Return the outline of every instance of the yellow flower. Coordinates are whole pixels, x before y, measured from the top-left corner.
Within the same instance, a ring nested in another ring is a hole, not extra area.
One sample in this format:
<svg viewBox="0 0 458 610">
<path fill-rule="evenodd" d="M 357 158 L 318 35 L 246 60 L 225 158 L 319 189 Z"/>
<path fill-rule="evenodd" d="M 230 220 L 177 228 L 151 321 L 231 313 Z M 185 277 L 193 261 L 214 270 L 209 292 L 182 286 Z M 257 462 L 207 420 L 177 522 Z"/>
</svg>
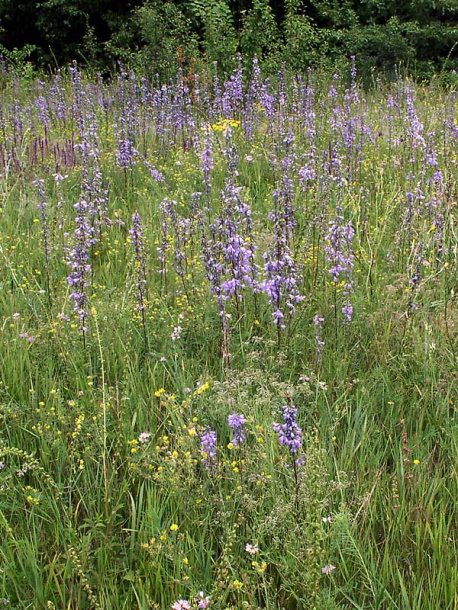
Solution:
<svg viewBox="0 0 458 610">
<path fill-rule="evenodd" d="M 165 393 L 165 389 L 163 388 L 161 388 L 154 393 L 154 394 L 156 397 L 160 397 L 161 395 Z"/>
<path fill-rule="evenodd" d="M 196 394 L 200 395 L 209 389 L 210 385 L 209 382 L 207 382 L 203 384 L 196 390 Z"/>
<path fill-rule="evenodd" d="M 260 566 L 257 562 L 253 562 L 252 564 L 255 569 L 259 574 L 263 574 L 265 571 L 267 567 L 267 563 L 264 561 L 263 561 Z M 257 565 L 254 565 L 255 564 Z"/>
<path fill-rule="evenodd" d="M 174 523 L 174 524 L 171 525 L 170 528 L 171 531 L 176 531 L 180 528 L 179 527 L 178 525 Z"/>
<path fill-rule="evenodd" d="M 238 590 L 239 590 L 243 587 L 243 583 L 237 580 L 236 579 L 233 583 L 233 587 Z"/>
</svg>

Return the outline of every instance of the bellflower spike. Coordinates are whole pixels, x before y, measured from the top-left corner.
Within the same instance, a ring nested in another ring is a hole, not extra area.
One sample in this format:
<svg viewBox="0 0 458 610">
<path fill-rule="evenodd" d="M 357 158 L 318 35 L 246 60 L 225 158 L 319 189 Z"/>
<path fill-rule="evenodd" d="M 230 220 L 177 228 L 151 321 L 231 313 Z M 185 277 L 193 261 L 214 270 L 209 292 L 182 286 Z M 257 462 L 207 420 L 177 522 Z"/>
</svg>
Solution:
<svg viewBox="0 0 458 610">
<path fill-rule="evenodd" d="M 289 447 L 291 454 L 295 454 L 300 450 L 302 442 L 302 430 L 298 425 L 296 419 L 297 409 L 291 405 L 283 406 L 283 414 L 284 424 L 274 423 L 273 428 L 278 435 L 280 444 Z"/>
<path fill-rule="evenodd" d="M 232 428 L 234 433 L 234 437 L 231 442 L 234 446 L 238 446 L 242 444 L 246 438 L 246 435 L 243 429 L 243 426 L 245 422 L 245 418 L 243 414 L 237 414 L 234 412 L 228 416 L 228 425 Z"/>
<path fill-rule="evenodd" d="M 215 470 L 217 466 L 216 452 L 217 436 L 216 431 L 212 430 L 208 427 L 206 427 L 203 432 L 200 438 L 201 442 L 201 454 L 204 463 L 207 468 L 211 470 Z"/>
</svg>

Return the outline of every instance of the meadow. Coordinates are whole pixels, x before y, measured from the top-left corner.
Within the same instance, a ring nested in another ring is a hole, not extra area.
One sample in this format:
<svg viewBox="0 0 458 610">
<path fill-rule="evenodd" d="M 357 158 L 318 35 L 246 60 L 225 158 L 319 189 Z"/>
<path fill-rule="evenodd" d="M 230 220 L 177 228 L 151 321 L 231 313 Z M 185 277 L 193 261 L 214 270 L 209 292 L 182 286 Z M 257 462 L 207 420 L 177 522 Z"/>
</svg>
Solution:
<svg viewBox="0 0 458 610">
<path fill-rule="evenodd" d="M 311 72 L 298 78 L 281 72 L 275 80 L 264 79 L 255 61 L 251 74 L 238 69 L 229 77 L 181 72 L 169 83 L 154 82 L 124 71 L 106 81 L 73 68 L 39 80 L 4 72 L 0 80 L 0 606 L 13 609 L 118 610 L 124 609 L 417 610 L 458 608 L 457 237 L 458 131 L 455 88 L 436 79 L 422 86 L 402 77 L 391 83 L 375 80 L 370 91 L 359 87 L 356 71 L 326 78 Z"/>
</svg>

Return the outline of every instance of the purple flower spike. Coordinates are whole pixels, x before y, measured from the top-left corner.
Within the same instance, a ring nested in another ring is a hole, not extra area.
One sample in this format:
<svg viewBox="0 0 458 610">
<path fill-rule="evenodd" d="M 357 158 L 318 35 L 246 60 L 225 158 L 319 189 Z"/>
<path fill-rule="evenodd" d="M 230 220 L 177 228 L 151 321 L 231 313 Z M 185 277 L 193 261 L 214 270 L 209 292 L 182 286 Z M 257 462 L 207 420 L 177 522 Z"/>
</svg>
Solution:
<svg viewBox="0 0 458 610">
<path fill-rule="evenodd" d="M 352 242 L 355 235 L 355 231 L 351 222 L 343 223 L 343 218 L 340 207 L 338 213 L 334 221 L 329 224 L 329 231 L 326 237 L 327 243 L 324 249 L 327 262 L 331 267 L 327 270 L 331 276 L 335 287 L 342 283 L 343 287 L 342 294 L 345 299 L 345 303 L 341 310 L 343 315 L 343 323 L 348 324 L 352 321 L 353 315 L 353 307 L 350 301 L 350 298 L 354 288 L 353 273 L 354 259 L 353 246 Z"/>
<path fill-rule="evenodd" d="M 234 437 L 230 442 L 235 446 L 239 446 L 243 443 L 246 438 L 246 435 L 243 429 L 243 426 L 245 422 L 245 418 L 243 414 L 237 414 L 234 412 L 228 416 L 228 425 L 232 428 L 234 433 Z"/>
<path fill-rule="evenodd" d="M 216 431 L 212 430 L 208 427 L 206 427 L 203 432 L 200 439 L 201 441 L 201 455 L 204 463 L 207 468 L 211 470 L 216 470 L 217 466 L 216 452 L 217 436 Z"/>
<path fill-rule="evenodd" d="M 296 408 L 290 405 L 285 405 L 283 408 L 283 414 L 284 424 L 274 423 L 273 426 L 275 431 L 278 435 L 280 444 L 289 447 L 291 454 L 295 454 L 300 450 L 302 442 L 302 430 L 298 425 L 296 420 L 297 410 Z"/>
<path fill-rule="evenodd" d="M 140 214 L 136 211 L 132 216 L 132 225 L 129 231 L 131 242 L 134 249 L 134 257 L 135 265 L 137 308 L 139 312 L 144 312 L 146 308 L 145 300 L 149 299 L 148 298 L 146 274 L 146 257 L 144 249 L 143 236 L 143 228 Z"/>
</svg>

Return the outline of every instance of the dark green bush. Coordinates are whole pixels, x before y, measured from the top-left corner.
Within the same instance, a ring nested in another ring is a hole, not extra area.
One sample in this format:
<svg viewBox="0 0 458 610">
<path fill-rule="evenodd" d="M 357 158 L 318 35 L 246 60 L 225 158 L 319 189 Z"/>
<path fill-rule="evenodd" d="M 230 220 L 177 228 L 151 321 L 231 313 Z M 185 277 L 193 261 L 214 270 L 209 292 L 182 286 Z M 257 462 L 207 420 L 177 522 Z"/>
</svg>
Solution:
<svg viewBox="0 0 458 610">
<path fill-rule="evenodd" d="M 319 66 L 334 70 L 348 64 L 350 56 L 357 55 L 360 75 L 369 78 L 372 72 L 391 72 L 400 64 L 418 78 L 430 78 L 435 72 L 445 75 L 458 67 L 458 0 L 410 0 L 400 3 L 384 0 L 285 0 L 276 3 L 270 0 L 0 0 L 0 44 L 6 58 L 16 65 L 29 60 L 39 67 L 64 65 L 74 60 L 101 71 L 111 70 L 119 60 L 125 66 L 132 66 L 150 74 L 158 73 L 165 78 L 176 72 L 177 67 L 193 66 L 202 60 L 210 71 L 216 61 L 220 71 L 228 73 L 236 67 L 237 53 L 241 52 L 248 65 L 256 54 L 265 74 L 276 73 L 284 62 L 291 71 L 304 71 L 310 66 Z"/>
</svg>

